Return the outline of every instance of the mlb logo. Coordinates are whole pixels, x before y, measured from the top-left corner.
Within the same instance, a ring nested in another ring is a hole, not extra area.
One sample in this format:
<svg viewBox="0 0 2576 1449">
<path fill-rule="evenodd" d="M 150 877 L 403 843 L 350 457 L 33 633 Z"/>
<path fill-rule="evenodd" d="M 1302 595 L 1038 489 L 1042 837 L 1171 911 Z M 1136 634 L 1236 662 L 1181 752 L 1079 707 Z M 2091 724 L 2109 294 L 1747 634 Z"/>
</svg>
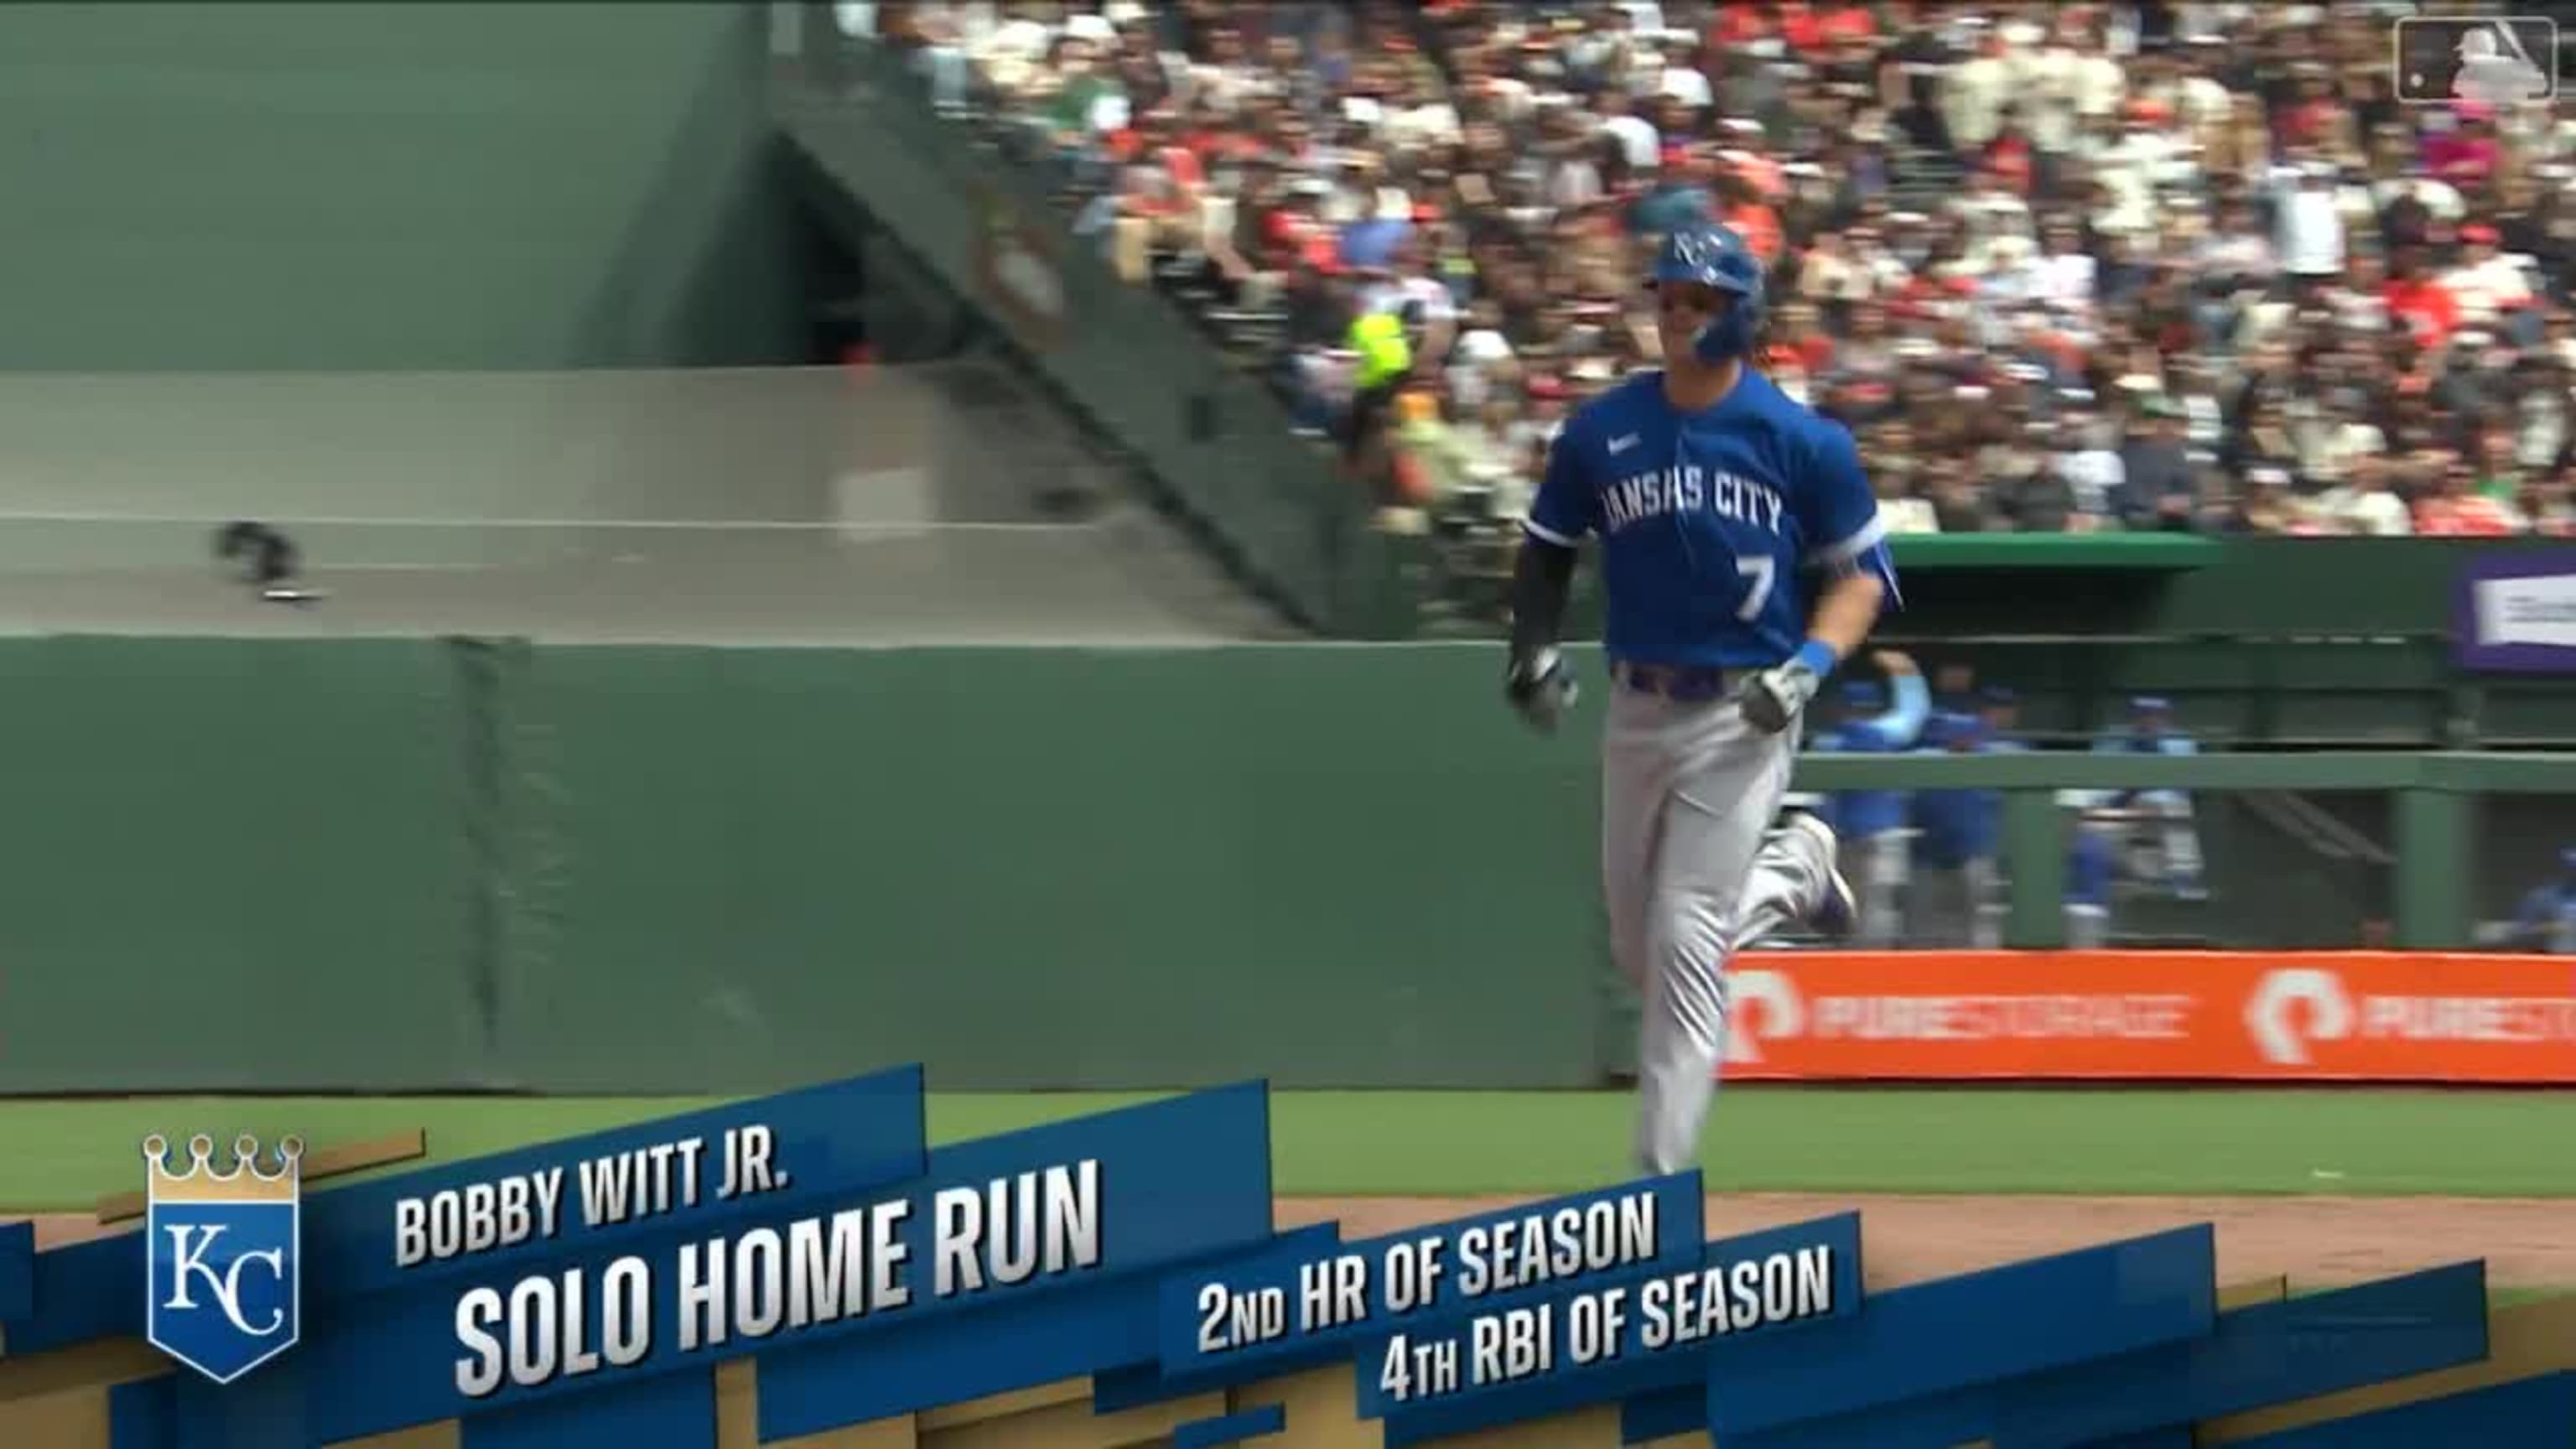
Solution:
<svg viewBox="0 0 2576 1449">
<path fill-rule="evenodd" d="M 147 1338 L 155 1347 L 219 1384 L 228 1384 L 296 1344 L 300 1335 L 300 1140 L 289 1135 L 279 1143 L 277 1172 L 262 1170 L 255 1137 L 239 1137 L 229 1174 L 213 1167 L 214 1140 L 199 1134 L 188 1143 L 192 1162 L 177 1172 L 168 1170 L 168 1141 L 155 1134 L 142 1144 L 147 1165 Z"/>
<path fill-rule="evenodd" d="M 2543 14 L 2502 16 L 2409 16 L 2395 20 L 2392 37 L 2394 91 L 2399 102 L 2414 104 L 2474 104 L 2490 107 L 2546 104 L 2556 98 L 2561 64 L 2556 20 Z"/>
</svg>

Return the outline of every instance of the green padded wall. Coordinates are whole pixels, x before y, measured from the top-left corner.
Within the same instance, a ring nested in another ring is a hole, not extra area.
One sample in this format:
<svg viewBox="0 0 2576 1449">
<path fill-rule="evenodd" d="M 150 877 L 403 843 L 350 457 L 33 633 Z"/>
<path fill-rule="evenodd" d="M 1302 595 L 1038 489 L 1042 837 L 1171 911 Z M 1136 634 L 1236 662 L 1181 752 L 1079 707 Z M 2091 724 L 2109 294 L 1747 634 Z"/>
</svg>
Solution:
<svg viewBox="0 0 2576 1449">
<path fill-rule="evenodd" d="M 0 640 L 0 750 L 11 763 L 0 845 L 0 1090 L 107 1090 L 164 1087 L 466 1086 L 483 1075 L 484 1032 L 469 988 L 478 882 L 460 801 L 463 719 L 448 650 L 434 641 L 264 643 L 69 638 Z"/>
<path fill-rule="evenodd" d="M 0 874 L 0 1091 L 503 1088 L 549 1091 L 747 1092 L 919 1060 L 947 1088 L 1169 1088 L 1266 1075 L 1282 1085 L 1567 1087 L 1594 1083 L 1625 1059 L 1626 1002 L 1601 949 L 1596 878 L 1595 688 L 1562 738 L 1533 738 L 1501 708 L 1490 647 L 757 649 L 532 646 L 513 640 L 228 641 L 60 637 L 0 640 L 0 745 L 11 765 Z M 2153 771 L 2205 797 L 2215 887 L 2206 933 L 2228 946 L 2348 945 L 2364 912 L 2444 946 L 2548 867 L 2576 776 L 2563 755 L 2215 754 L 2184 762 L 2043 754 L 1966 761 L 1815 756 L 1800 780 L 1826 790 L 1956 768 L 2007 790 L 2147 781 Z M 2395 875 L 2334 865 L 2249 815 L 2229 790 L 2303 790 L 2406 859 Z M 2487 833 L 2464 870 L 2452 837 L 2407 821 Z"/>
<path fill-rule="evenodd" d="M 1493 701 L 1493 660 L 1479 650 L 1253 649 L 1124 653 L 1054 650 L 832 652 L 544 648 L 534 655 L 518 731 L 523 789 L 556 805 L 523 825 L 564 866 L 541 906 L 555 950 L 514 954 L 513 1011 L 549 1080 L 598 1089 L 669 1085 L 671 1071 L 782 1082 L 920 1058 L 940 1082 L 1000 1087 L 1165 1086 L 1268 1075 L 1282 1084 L 1575 1085 L 1591 1079 L 1599 1010 L 1589 759 L 1572 741 L 1549 747 L 1512 728 Z"/>
<path fill-rule="evenodd" d="M 803 347 L 788 198 L 775 170 L 765 99 L 767 6 L 708 4 L 228 4 L 0 5 L 0 186 L 12 218 L 0 235 L 0 369 L 64 371 L 406 369 L 722 364 L 791 360 Z"/>
</svg>

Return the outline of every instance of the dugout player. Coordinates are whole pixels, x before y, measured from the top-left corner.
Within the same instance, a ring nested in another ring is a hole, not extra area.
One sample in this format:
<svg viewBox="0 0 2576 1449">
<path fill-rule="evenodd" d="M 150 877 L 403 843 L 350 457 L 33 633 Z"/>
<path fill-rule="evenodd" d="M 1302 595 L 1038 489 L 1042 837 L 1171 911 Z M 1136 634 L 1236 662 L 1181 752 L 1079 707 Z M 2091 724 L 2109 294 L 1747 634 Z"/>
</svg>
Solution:
<svg viewBox="0 0 2576 1449">
<path fill-rule="evenodd" d="M 1679 230 L 1665 240 L 1651 277 L 1664 364 L 1607 389 L 1571 415 L 1553 443 L 1517 565 L 1506 699 L 1538 728 L 1553 731 L 1577 690 L 1557 644 L 1578 543 L 1597 539 L 1605 593 L 1604 647 L 1611 683 L 1602 743 L 1602 882 L 1613 954 L 1641 995 L 1637 1156 L 1646 1172 L 1669 1173 L 1693 1164 L 1725 1044 L 1726 964 L 1732 953 L 1793 922 L 1829 937 L 1848 936 L 1858 905 L 1836 867 L 1834 832 L 1810 811 L 1782 809 L 1807 703 L 1866 638 L 1897 587 L 1875 501 L 1849 432 L 1791 399 L 1751 364 L 1763 320 L 1766 277 L 1737 233 L 1714 226 Z"/>
</svg>

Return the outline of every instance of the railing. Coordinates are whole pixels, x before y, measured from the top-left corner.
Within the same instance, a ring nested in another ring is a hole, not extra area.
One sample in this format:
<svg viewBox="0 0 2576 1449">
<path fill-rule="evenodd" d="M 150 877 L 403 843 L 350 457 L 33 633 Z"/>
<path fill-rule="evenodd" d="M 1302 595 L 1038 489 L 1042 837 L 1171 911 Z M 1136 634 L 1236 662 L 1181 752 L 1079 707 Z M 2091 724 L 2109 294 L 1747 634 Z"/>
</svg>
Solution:
<svg viewBox="0 0 2576 1449">
<path fill-rule="evenodd" d="M 973 129 L 941 118 L 929 88 L 899 53 L 781 26 L 774 110 L 782 129 L 813 167 L 863 203 L 873 219 L 959 293 L 987 309 L 1073 408 L 1130 448 L 1179 503 L 1206 523 L 1242 570 L 1301 618 L 1332 633 L 1366 636 L 1383 633 L 1384 547 L 1369 530 L 1365 498 L 1337 472 L 1327 452 L 1295 434 L 1293 417 L 1262 381 L 1227 366 L 1195 326 L 1150 290 L 1122 280 L 1091 243 L 1072 237 L 1041 178 L 980 149 Z"/>
<path fill-rule="evenodd" d="M 2381 797 L 2395 856 L 2385 882 L 2385 944 L 2416 949 L 2458 949 L 2478 942 L 2524 890 L 2560 876 L 2554 833 L 2576 828 L 2560 797 L 2576 795 L 2576 754 L 2438 752 L 2212 753 L 2193 755 L 2037 751 L 2021 753 L 1865 756 L 1806 755 L 1797 764 L 1797 790 L 1999 791 L 1999 856 L 2011 875 L 2001 914 L 2000 945 L 2054 948 L 2067 943 L 2066 860 L 2086 811 L 2108 800 L 2204 800 L 2234 792 L 2295 791 L 2314 796 Z M 2269 904 L 2286 907 L 2288 883 L 2253 861 L 2211 859 L 2197 887 L 2213 904 L 2212 919 L 2257 920 Z M 2123 833 L 2152 846 L 2165 818 L 2144 811 Z M 2358 902 L 2351 913 L 2357 936 L 2371 935 L 2372 903 Z"/>
</svg>

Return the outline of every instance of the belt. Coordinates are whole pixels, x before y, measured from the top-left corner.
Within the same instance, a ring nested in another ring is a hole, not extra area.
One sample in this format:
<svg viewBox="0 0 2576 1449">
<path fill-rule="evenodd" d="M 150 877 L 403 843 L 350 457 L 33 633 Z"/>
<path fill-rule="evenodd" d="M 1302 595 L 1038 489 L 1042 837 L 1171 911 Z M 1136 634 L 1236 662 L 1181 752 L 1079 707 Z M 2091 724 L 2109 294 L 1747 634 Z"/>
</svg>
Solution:
<svg viewBox="0 0 2576 1449">
<path fill-rule="evenodd" d="M 1679 702 L 1701 702 L 1730 696 L 1742 673 L 1709 666 L 1656 666 L 1613 661 L 1611 665 L 1612 678 L 1629 689 Z"/>
</svg>

